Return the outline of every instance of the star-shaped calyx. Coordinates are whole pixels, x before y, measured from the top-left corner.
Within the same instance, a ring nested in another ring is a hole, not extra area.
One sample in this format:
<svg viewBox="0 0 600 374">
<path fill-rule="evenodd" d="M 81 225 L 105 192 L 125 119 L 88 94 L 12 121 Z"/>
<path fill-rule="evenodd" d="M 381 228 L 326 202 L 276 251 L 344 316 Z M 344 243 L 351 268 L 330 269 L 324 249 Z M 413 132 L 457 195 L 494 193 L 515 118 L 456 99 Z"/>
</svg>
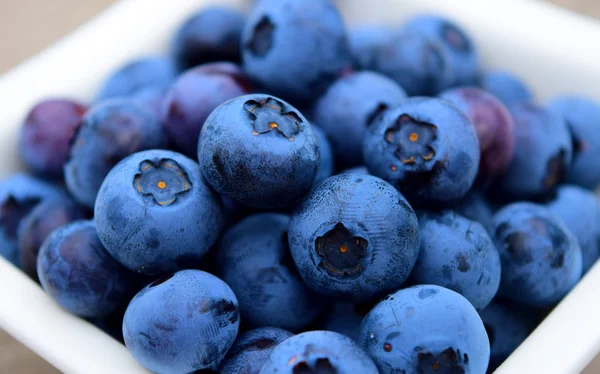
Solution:
<svg viewBox="0 0 600 374">
<path fill-rule="evenodd" d="M 178 197 L 184 194 L 193 187 L 184 169 L 176 162 L 170 159 L 162 159 L 159 161 L 154 161 L 146 160 L 140 163 L 139 168 L 139 173 L 134 177 L 133 186 L 138 192 L 144 196 L 151 196 L 155 202 L 161 206 L 166 206 L 171 205 L 176 202 Z"/>
<path fill-rule="evenodd" d="M 402 164 L 408 165 L 421 164 L 432 160 L 435 155 L 435 151 L 434 144 L 437 139 L 437 126 L 425 122 L 421 122 L 414 119 L 406 114 L 402 114 L 397 120 L 392 127 L 388 128 L 385 133 L 385 141 L 396 148 L 394 154 Z M 391 165 L 393 171 L 397 170 L 397 166 Z"/>
<path fill-rule="evenodd" d="M 360 236 L 356 236 L 341 223 L 337 223 L 331 230 L 316 239 L 315 246 L 317 254 L 321 257 L 321 265 L 331 273 L 339 275 L 351 275 L 360 273 L 363 269 L 362 260 L 365 256 L 368 245 L 368 241 Z"/>
<path fill-rule="evenodd" d="M 261 101 L 251 100 L 247 101 L 244 105 L 252 121 L 252 134 L 256 136 L 263 134 L 274 133 L 285 137 L 293 142 L 295 136 L 299 131 L 299 124 L 303 122 L 299 115 L 293 111 L 286 111 L 283 103 L 273 98 L 269 98 Z"/>
</svg>

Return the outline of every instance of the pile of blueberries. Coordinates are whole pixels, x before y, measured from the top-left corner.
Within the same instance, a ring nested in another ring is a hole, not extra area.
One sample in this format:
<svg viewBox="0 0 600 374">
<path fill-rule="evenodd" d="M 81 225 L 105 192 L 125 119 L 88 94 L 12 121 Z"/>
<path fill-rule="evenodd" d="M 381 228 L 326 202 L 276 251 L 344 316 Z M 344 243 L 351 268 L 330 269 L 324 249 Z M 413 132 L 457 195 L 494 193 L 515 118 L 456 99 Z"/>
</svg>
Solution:
<svg viewBox="0 0 600 374">
<path fill-rule="evenodd" d="M 247 15 L 226 8 L 206 8 L 187 20 L 176 32 L 169 57 L 145 57 L 132 61 L 110 76 L 90 106 L 66 99 L 48 99 L 37 104 L 26 117 L 20 133 L 19 151 L 30 174 L 18 174 L 0 182 L 0 253 L 34 279 L 63 309 L 87 319 L 123 342 L 141 365 L 156 373 L 295 374 L 448 373 L 484 374 L 497 368 L 593 265 L 600 253 L 600 202 L 592 191 L 600 182 L 600 105 L 580 96 L 564 96 L 542 106 L 520 79 L 507 72 L 482 70 L 475 44 L 456 23 L 435 15 L 419 15 L 399 27 L 369 26 L 347 29 L 332 0 L 259 0 Z"/>
</svg>

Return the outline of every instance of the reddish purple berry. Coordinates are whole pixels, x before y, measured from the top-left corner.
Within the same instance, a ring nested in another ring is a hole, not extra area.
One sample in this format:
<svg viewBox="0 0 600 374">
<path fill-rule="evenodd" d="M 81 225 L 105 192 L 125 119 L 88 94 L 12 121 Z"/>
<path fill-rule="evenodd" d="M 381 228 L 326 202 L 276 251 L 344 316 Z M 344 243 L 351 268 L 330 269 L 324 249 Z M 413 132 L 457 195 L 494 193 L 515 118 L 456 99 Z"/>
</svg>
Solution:
<svg viewBox="0 0 600 374">
<path fill-rule="evenodd" d="M 56 178 L 63 176 L 63 165 L 67 160 L 71 141 L 87 108 L 82 104 L 68 99 L 47 99 L 34 106 L 28 114 L 20 130 L 19 143 L 20 156 L 27 166 L 36 174 Z"/>
<path fill-rule="evenodd" d="M 481 155 L 479 170 L 479 176 L 494 176 L 504 171 L 512 159 L 515 145 L 514 122 L 509 111 L 497 98 L 481 89 L 470 87 L 464 87 L 448 90 L 442 93 L 440 97 L 449 101 L 463 111 L 475 126 L 480 145 Z"/>
<path fill-rule="evenodd" d="M 222 62 L 199 66 L 184 73 L 174 84 L 164 100 L 162 110 L 162 117 L 168 137 L 176 150 L 195 159 L 197 149 L 199 134 L 203 124 L 211 112 L 226 101 L 249 92 L 249 83 L 239 68 L 231 63 Z"/>
<path fill-rule="evenodd" d="M 38 280 L 37 271 L 37 259 L 40 248 L 44 241 L 52 231 L 62 226 L 77 220 L 85 219 L 87 215 L 85 209 L 70 199 L 61 197 L 62 198 L 50 199 L 45 201 L 36 206 L 19 224 L 18 235 L 18 241 L 19 253 L 22 270 L 34 280 Z"/>
</svg>

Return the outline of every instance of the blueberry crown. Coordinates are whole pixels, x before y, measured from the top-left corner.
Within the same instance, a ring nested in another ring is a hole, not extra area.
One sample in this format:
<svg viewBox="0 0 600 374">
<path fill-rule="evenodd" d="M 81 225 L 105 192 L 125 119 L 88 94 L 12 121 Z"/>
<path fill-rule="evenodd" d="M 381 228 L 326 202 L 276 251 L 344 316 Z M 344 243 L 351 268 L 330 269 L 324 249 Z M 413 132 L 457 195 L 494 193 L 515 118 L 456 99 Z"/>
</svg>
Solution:
<svg viewBox="0 0 600 374">
<path fill-rule="evenodd" d="M 404 165 L 417 165 L 429 162 L 433 159 L 436 153 L 434 148 L 434 144 L 437 139 L 438 126 L 416 120 L 407 114 L 401 114 L 398 118 L 385 132 L 384 136 L 386 143 L 395 148 L 394 153 L 395 157 Z M 398 169 L 396 165 L 389 166 L 394 171 Z"/>
<path fill-rule="evenodd" d="M 245 103 L 244 107 L 247 111 L 252 122 L 252 134 L 256 136 L 273 132 L 281 135 L 292 141 L 300 129 L 299 124 L 303 122 L 299 115 L 293 111 L 286 111 L 283 103 L 273 98 L 268 98 L 260 101 L 250 100 Z"/>
<path fill-rule="evenodd" d="M 185 171 L 178 163 L 171 159 L 162 159 L 159 161 L 154 161 L 146 160 L 141 162 L 139 166 L 139 172 L 135 177 L 133 183 L 134 189 L 144 196 L 152 197 L 155 202 L 161 206 L 166 206 L 171 205 L 176 202 L 178 197 L 186 193 L 193 187 Z"/>
</svg>

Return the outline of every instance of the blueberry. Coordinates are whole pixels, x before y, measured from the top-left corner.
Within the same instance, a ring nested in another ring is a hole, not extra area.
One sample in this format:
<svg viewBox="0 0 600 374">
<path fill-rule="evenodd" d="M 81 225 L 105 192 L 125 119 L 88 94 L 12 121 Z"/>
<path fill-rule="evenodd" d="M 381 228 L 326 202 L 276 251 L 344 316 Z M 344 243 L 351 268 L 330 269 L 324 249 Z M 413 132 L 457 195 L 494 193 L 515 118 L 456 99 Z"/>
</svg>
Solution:
<svg viewBox="0 0 600 374">
<path fill-rule="evenodd" d="M 317 145 L 319 150 L 320 155 L 320 159 L 316 176 L 315 175 L 314 183 L 315 185 L 319 183 L 332 176 L 334 172 L 334 163 L 333 152 L 331 144 L 327 136 L 324 131 L 319 128 L 315 126 L 312 129 L 317 141 Z"/>
<path fill-rule="evenodd" d="M 250 13 L 242 35 L 242 57 L 244 69 L 251 78 L 274 94 L 287 100 L 298 101 L 307 101 L 312 100 L 326 89 L 327 85 L 336 79 L 350 62 L 349 48 L 342 17 L 331 0 L 298 1 L 294 0 L 262 0 Z"/>
<path fill-rule="evenodd" d="M 549 202 L 548 207 L 553 213 L 562 219 L 566 227 L 574 234 L 577 239 L 582 251 L 582 265 L 583 273 L 587 272 L 600 256 L 600 201 L 594 193 L 579 187 L 570 185 L 565 185 L 558 188 L 557 195 L 553 201 Z"/>
<path fill-rule="evenodd" d="M 324 95 L 316 101 L 314 108 L 314 122 L 323 129 L 331 140 L 336 159 L 342 167 L 349 167 L 363 164 L 362 143 L 368 126 L 386 109 L 397 106 L 407 98 L 406 94 L 400 86 L 390 79 L 374 72 L 365 71 L 350 74 L 341 78 L 331 85 Z"/>
<path fill-rule="evenodd" d="M 420 231 L 420 247 L 419 256 L 411 276 L 411 282 L 415 284 L 433 284 L 448 288 L 464 296 L 477 310 L 481 310 L 490 303 L 498 290 L 501 274 L 501 267 L 498 251 L 488 233 L 482 225 L 467 219 L 449 210 L 438 212 L 429 212 L 419 215 Z"/>
<path fill-rule="evenodd" d="M 294 335 L 287 331 L 281 329 L 270 327 L 264 327 L 251 330 L 239 336 L 227 354 L 219 370 L 219 374 L 259 374 L 260 370 L 274 348 L 282 342 Z"/>
<path fill-rule="evenodd" d="M 66 185 L 75 199 L 86 207 L 93 208 L 97 193 L 103 180 L 114 165 L 124 158 L 131 154 L 145 149 L 160 148 L 166 146 L 166 141 L 160 121 L 151 110 L 145 107 L 138 101 L 130 99 L 113 99 L 95 105 L 85 115 L 81 126 L 74 139 L 70 154 L 70 158 L 64 169 Z"/>
<path fill-rule="evenodd" d="M 249 79 L 246 75 L 241 69 L 239 65 L 229 62 L 222 62 L 218 62 L 208 63 L 196 66 L 194 69 L 190 69 L 191 72 L 193 70 L 199 73 L 210 75 L 224 75 L 235 81 L 245 91 L 249 92 L 254 90 L 254 89 Z"/>
<path fill-rule="evenodd" d="M 433 15 L 421 15 L 412 18 L 403 26 L 402 31 L 410 33 L 418 33 L 427 36 L 440 42 L 443 48 L 448 51 L 453 74 L 453 78 L 451 84 L 455 86 L 476 84 L 479 76 L 479 59 L 478 52 L 474 44 L 468 35 L 456 24 L 449 20 L 439 16 Z"/>
<path fill-rule="evenodd" d="M 301 281 L 291 256 L 288 244 L 288 233 L 289 217 L 281 214 L 264 213 L 250 216 L 230 228 L 222 237 L 219 245 L 217 263 L 219 268 L 218 273 L 232 289 L 238 298 L 244 323 L 254 327 L 271 326 L 296 331 L 308 325 L 315 320 L 322 308 L 322 301 Z"/>
<path fill-rule="evenodd" d="M 151 57 L 140 58 L 129 62 L 122 66 L 111 74 L 104 83 L 97 98 L 98 101 L 113 98 L 128 96 L 135 94 L 137 91 L 151 87 L 166 88 L 173 82 L 177 74 L 177 70 L 174 62 L 166 57 Z"/>
<path fill-rule="evenodd" d="M 2 256 L 15 265 L 19 267 L 18 234 L 19 225 L 22 221 L 38 204 L 46 199 L 56 198 L 64 196 L 63 191 L 56 186 L 49 183 L 26 174 L 16 174 L 0 182 L 0 256 Z"/>
<path fill-rule="evenodd" d="M 197 270 L 184 270 L 157 280 L 140 291 L 129 304 L 123 320 L 123 333 L 126 346 L 135 359 L 148 370 L 159 373 L 188 373 L 198 370 L 209 369 L 216 370 L 225 356 L 226 352 L 233 344 L 239 329 L 239 313 L 237 298 L 226 283 L 211 274 Z"/>
<path fill-rule="evenodd" d="M 231 99 L 248 93 L 248 85 L 242 72 L 236 65 L 229 63 L 216 63 L 204 65 L 189 70 L 181 75 L 170 89 L 163 103 L 162 112 L 162 118 L 165 124 L 165 130 L 170 140 L 174 145 L 176 150 L 190 157 L 196 157 L 199 136 L 202 126 L 211 112 L 225 102 Z"/>
<path fill-rule="evenodd" d="M 175 152 L 160 150 L 151 150 L 134 154 L 120 162 L 109 173 L 101 186 L 95 208 L 95 220 L 100 239 L 110 254 L 123 265 L 133 271 L 150 275 L 155 275 L 198 266 L 201 258 L 216 241 L 223 227 L 224 219 L 220 200 L 206 185 L 197 164 L 186 157 Z"/>
<path fill-rule="evenodd" d="M 462 112 L 446 101 L 432 98 L 411 98 L 399 106 L 385 112 L 368 128 L 364 144 L 364 159 L 370 173 L 390 182 L 404 194 L 412 204 L 444 203 L 459 199 L 465 195 L 471 187 L 476 177 L 480 158 L 479 144 L 474 126 Z"/>
<path fill-rule="evenodd" d="M 505 71 L 488 71 L 482 75 L 479 84 L 480 87 L 493 95 L 505 104 L 510 107 L 511 105 L 530 102 L 534 101 L 533 93 L 530 89 L 520 78 L 513 74 Z"/>
<path fill-rule="evenodd" d="M 44 291 L 66 310 L 81 317 L 100 317 L 108 315 L 115 310 L 126 294 L 130 283 L 130 274 L 113 259 L 106 251 L 98 238 L 93 222 L 89 221 L 75 221 L 52 232 L 44 242 L 39 251 L 37 262 L 37 272 Z"/>
<path fill-rule="evenodd" d="M 319 152 L 316 138 L 309 123 L 299 111 L 284 101 L 274 97 L 262 94 L 253 94 L 239 97 L 226 102 L 213 111 L 202 128 L 198 150 L 198 158 L 204 175 L 213 188 L 226 197 L 248 206 L 260 208 L 276 208 L 288 206 L 304 195 L 311 187 L 315 178 L 319 163 Z"/>
<path fill-rule="evenodd" d="M 494 213 L 491 206 L 480 191 L 476 190 L 471 190 L 463 199 L 452 205 L 452 209 L 462 216 L 468 219 L 480 223 L 491 235 L 493 232 L 493 225 L 494 227 L 493 217 Z"/>
<path fill-rule="evenodd" d="M 387 42 L 374 50 L 371 69 L 387 76 L 394 80 L 404 88 L 409 96 L 424 95 L 434 95 L 451 85 L 453 77 L 452 61 L 449 53 L 438 40 L 423 34 L 402 32 L 394 35 L 391 41 Z"/>
<path fill-rule="evenodd" d="M 573 159 L 566 176 L 568 182 L 592 189 L 596 188 L 600 183 L 600 171 L 596 166 L 596 162 L 600 153 L 600 104 L 586 98 L 574 96 L 563 96 L 555 99 L 549 103 L 549 109 L 564 118 L 571 132 L 573 147 Z"/>
<path fill-rule="evenodd" d="M 530 334 L 536 326 L 537 317 L 535 312 L 517 304 L 504 300 L 495 300 L 479 313 L 489 337 L 491 348 L 490 361 L 487 373 L 491 374 L 507 359 Z"/>
<path fill-rule="evenodd" d="M 289 243 L 294 260 L 303 279 L 317 293 L 344 301 L 358 302 L 373 299 L 401 286 L 414 266 L 418 253 L 419 240 L 418 223 L 414 212 L 402 195 L 386 182 L 376 177 L 349 173 L 331 177 L 314 188 L 294 212 L 289 226 Z"/>
<path fill-rule="evenodd" d="M 310 331 L 291 337 L 280 344 L 274 349 L 262 368 L 259 374 L 352 374 L 356 373 L 367 374 L 378 374 L 377 367 L 364 351 L 351 339 L 343 335 L 329 331 Z"/>
<path fill-rule="evenodd" d="M 18 240 L 18 248 L 22 270 L 34 280 L 38 280 L 37 271 L 37 257 L 41 246 L 49 234 L 56 229 L 74 221 L 87 218 L 87 213 L 84 209 L 69 198 L 59 197 L 61 198 L 52 198 L 42 201 L 36 206 L 24 217 L 19 225 L 17 234 Z"/>
<path fill-rule="evenodd" d="M 245 16 L 236 10 L 224 7 L 210 7 L 202 10 L 193 15 L 184 22 L 176 32 L 172 46 L 175 59 L 181 69 L 187 69 L 208 62 L 223 61 L 240 62 L 240 40 L 245 21 Z"/>
<path fill-rule="evenodd" d="M 397 291 L 389 295 L 369 312 L 361 324 L 360 337 L 360 345 L 366 350 L 376 363 L 381 374 L 410 373 L 485 373 L 490 355 L 490 346 L 484 326 L 476 311 L 470 303 L 458 293 L 438 286 L 428 285 L 421 285 Z"/>
<path fill-rule="evenodd" d="M 339 303 L 335 303 L 328 314 L 324 323 L 324 330 L 333 331 L 349 337 L 355 341 L 359 341 L 360 325 L 366 314 L 361 308 L 362 304 Z"/>
<path fill-rule="evenodd" d="M 567 228 L 563 222 L 548 209 L 540 205 L 529 203 L 515 203 L 505 207 L 495 215 L 495 242 L 500 254 L 502 266 L 502 276 L 499 295 L 528 306 L 539 308 L 549 307 L 559 302 L 578 282 L 582 273 L 582 252 L 576 238 Z"/>
<path fill-rule="evenodd" d="M 137 100 L 141 102 L 144 106 L 152 111 L 159 119 L 162 115 L 162 109 L 163 103 L 166 97 L 168 92 L 168 88 L 152 87 L 142 89 L 136 92 L 132 97 Z"/>
<path fill-rule="evenodd" d="M 466 87 L 448 90 L 440 94 L 440 98 L 450 101 L 466 114 L 475 126 L 480 145 L 481 157 L 479 169 L 479 178 L 490 178 L 503 172 L 508 166 L 512 159 L 515 146 L 515 136 L 514 123 L 511 115 L 507 108 L 497 99 L 490 94 L 480 89 L 472 87 Z"/>
<path fill-rule="evenodd" d="M 64 99 L 49 99 L 40 102 L 33 107 L 27 115 L 20 130 L 19 139 L 19 150 L 21 158 L 32 172 L 44 176 L 55 178 L 60 178 L 63 174 L 63 165 L 67 160 L 71 141 L 77 129 L 86 110 L 85 106 L 75 101 Z"/>
<path fill-rule="evenodd" d="M 365 25 L 353 28 L 349 32 L 348 37 L 350 50 L 353 64 L 357 69 L 368 70 L 373 68 L 376 54 L 378 49 L 390 44 L 394 37 L 394 31 L 386 27 L 378 25 Z"/>
<path fill-rule="evenodd" d="M 516 144 L 514 156 L 512 160 L 499 182 L 501 190 L 507 195 L 515 198 L 526 199 L 531 199 L 546 195 L 553 191 L 558 184 L 563 180 L 572 157 L 572 146 L 568 126 L 562 118 L 549 110 L 533 104 L 526 103 L 511 106 L 511 110 L 515 123 Z"/>
<path fill-rule="evenodd" d="M 368 171 L 367 167 L 363 166 L 359 166 L 355 167 L 343 170 L 340 174 L 344 174 L 351 173 L 356 174 L 369 175 L 369 171 Z"/>
</svg>

